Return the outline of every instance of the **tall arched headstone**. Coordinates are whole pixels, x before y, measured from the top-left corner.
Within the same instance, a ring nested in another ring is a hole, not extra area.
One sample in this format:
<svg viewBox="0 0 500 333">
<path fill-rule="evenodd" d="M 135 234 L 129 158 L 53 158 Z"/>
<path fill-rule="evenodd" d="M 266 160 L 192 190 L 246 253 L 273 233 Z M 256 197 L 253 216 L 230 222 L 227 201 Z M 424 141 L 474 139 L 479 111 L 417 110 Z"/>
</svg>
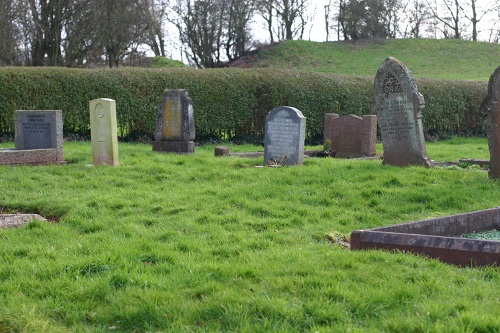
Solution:
<svg viewBox="0 0 500 333">
<path fill-rule="evenodd" d="M 304 145 L 306 124 L 306 120 L 301 111 L 295 108 L 286 106 L 281 106 L 274 109 L 267 115 L 266 120 L 265 138 L 264 161 L 264 165 L 299 165 L 303 164 L 304 156 Z"/>
<path fill-rule="evenodd" d="M 374 89 L 374 97 L 372 105 L 373 111 L 376 115 L 381 132 L 383 147 L 383 163 L 398 166 L 420 165 L 425 166 L 431 166 L 427 156 L 423 131 L 421 111 L 425 105 L 424 97 L 419 92 L 416 84 L 410 72 L 405 65 L 393 57 L 389 57 L 380 67 L 376 75 Z"/>
<path fill-rule="evenodd" d="M 489 177 L 496 179 L 500 178 L 500 65 L 490 77 L 488 88 L 488 94 L 481 106 L 481 110 L 485 116 L 485 128 L 487 133 L 490 156 L 490 166 Z"/>
</svg>

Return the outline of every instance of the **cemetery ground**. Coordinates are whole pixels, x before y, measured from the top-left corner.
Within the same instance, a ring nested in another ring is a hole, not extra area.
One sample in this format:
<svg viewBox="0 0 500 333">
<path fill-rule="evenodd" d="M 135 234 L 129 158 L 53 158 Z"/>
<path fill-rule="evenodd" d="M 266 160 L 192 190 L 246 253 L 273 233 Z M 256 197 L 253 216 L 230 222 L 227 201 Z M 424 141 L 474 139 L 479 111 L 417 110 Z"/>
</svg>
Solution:
<svg viewBox="0 0 500 333">
<path fill-rule="evenodd" d="M 351 251 L 339 241 L 355 230 L 495 207 L 499 205 L 500 183 L 488 178 L 487 172 L 471 167 L 432 168 L 416 167 L 401 168 L 382 164 L 380 160 L 353 160 L 326 158 L 306 158 L 302 167 L 258 168 L 263 158 L 213 157 L 214 146 L 199 146 L 193 155 L 160 154 L 151 151 L 151 145 L 120 143 L 120 167 L 91 167 L 91 142 L 65 142 L 65 166 L 1 166 L 1 213 L 28 212 L 48 217 L 52 222 L 32 222 L 19 228 L 0 229 L 0 332 L 206 332 L 227 331 L 250 332 L 494 332 L 500 330 L 500 270 L 496 267 L 457 267 L 411 253 L 376 251 Z M 487 139 L 454 139 L 427 144 L 428 156 L 436 161 L 457 161 L 461 158 L 488 159 Z M 232 152 L 258 151 L 263 147 L 245 145 L 230 146 Z"/>
</svg>

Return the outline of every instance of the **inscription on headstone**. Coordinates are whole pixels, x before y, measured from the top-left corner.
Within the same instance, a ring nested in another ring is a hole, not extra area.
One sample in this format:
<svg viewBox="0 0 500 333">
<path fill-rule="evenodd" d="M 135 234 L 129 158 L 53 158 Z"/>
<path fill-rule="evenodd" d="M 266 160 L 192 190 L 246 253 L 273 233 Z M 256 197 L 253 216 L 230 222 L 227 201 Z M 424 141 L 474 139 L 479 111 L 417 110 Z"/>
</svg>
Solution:
<svg viewBox="0 0 500 333">
<path fill-rule="evenodd" d="M 500 65 L 490 77 L 488 87 L 488 94 L 481 106 L 481 110 L 485 116 L 485 129 L 487 133 L 490 156 L 490 165 L 489 176 L 494 179 L 500 178 Z"/>
<path fill-rule="evenodd" d="M 89 102 L 91 133 L 92 157 L 92 161 L 93 165 L 108 165 L 119 166 L 118 151 L 117 124 L 116 113 L 116 103 L 113 99 L 102 98 L 100 99 L 96 99 Z"/>
<path fill-rule="evenodd" d="M 194 115 L 192 99 L 188 95 L 188 91 L 184 89 L 166 89 L 158 108 L 157 122 L 154 135 L 155 139 L 153 143 L 153 150 L 161 152 L 186 153 L 193 153 L 195 146 L 195 136 Z"/>
<path fill-rule="evenodd" d="M 25 110 L 17 110 L 15 113 L 15 139 L 16 149 L 22 150 L 33 149 L 37 149 L 62 148 L 62 111 L 58 110 L 29 111 Z"/>
<path fill-rule="evenodd" d="M 332 150 L 336 152 L 336 157 L 351 158 L 366 156 L 372 156 L 376 154 L 376 142 L 377 120 L 375 115 L 365 115 L 361 117 L 354 115 L 350 115 L 339 117 L 334 115 L 338 117 L 333 117 L 333 128 L 331 136 Z"/>
<path fill-rule="evenodd" d="M 421 111 L 425 105 L 424 97 L 419 92 L 416 84 L 410 72 L 402 62 L 390 56 L 379 68 L 375 79 L 374 98 L 372 105 L 373 110 L 377 115 L 377 119 L 381 132 L 383 146 L 384 150 L 383 157 L 384 164 L 400 166 L 416 165 L 431 166 L 427 157 L 423 132 Z"/>
<path fill-rule="evenodd" d="M 304 154 L 304 145 L 306 124 L 306 120 L 301 111 L 295 108 L 286 106 L 282 106 L 274 109 L 267 115 L 266 120 L 265 138 L 264 161 L 265 165 L 299 165 L 303 164 Z"/>
</svg>

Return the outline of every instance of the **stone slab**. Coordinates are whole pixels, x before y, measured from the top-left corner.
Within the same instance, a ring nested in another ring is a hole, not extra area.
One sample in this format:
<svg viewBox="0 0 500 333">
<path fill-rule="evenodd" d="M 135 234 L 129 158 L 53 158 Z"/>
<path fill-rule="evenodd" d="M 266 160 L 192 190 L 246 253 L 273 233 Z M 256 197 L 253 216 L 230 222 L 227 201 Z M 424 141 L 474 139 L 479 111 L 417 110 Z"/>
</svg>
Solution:
<svg viewBox="0 0 500 333">
<path fill-rule="evenodd" d="M 496 179 L 500 179 L 500 65 L 490 77 L 488 87 L 488 93 L 481 106 L 481 110 L 485 116 L 485 128 L 488 138 L 488 143 L 490 154 L 490 167 L 489 174 L 490 178 Z"/>
<path fill-rule="evenodd" d="M 182 154 L 189 154 L 194 152 L 195 148 L 195 142 L 191 141 L 153 141 L 153 151 L 162 152 L 166 152 Z"/>
<path fill-rule="evenodd" d="M 430 163 L 426 151 L 421 112 L 425 105 L 424 97 L 419 93 L 418 88 L 408 68 L 397 59 L 390 57 L 379 68 L 375 77 L 374 94 L 372 109 L 377 116 L 378 124 L 380 128 L 384 152 L 383 163 L 398 166 L 420 165 L 429 167 Z"/>
<path fill-rule="evenodd" d="M 42 221 L 47 221 L 46 219 L 41 216 L 37 214 L 0 214 L 0 228 L 12 228 L 19 227 L 28 223 L 35 220 Z"/>
<path fill-rule="evenodd" d="M 264 152 L 264 165 L 302 165 L 304 158 L 304 145 L 306 125 L 306 120 L 301 111 L 295 108 L 287 106 L 281 106 L 274 109 L 267 115 L 266 120 L 265 138 L 264 143 L 265 147 Z"/>
<path fill-rule="evenodd" d="M 418 254 L 424 254 L 432 258 L 436 258 L 444 262 L 464 266 L 500 265 L 500 242 L 462 238 L 464 234 L 477 233 L 500 228 L 500 206 L 496 208 L 465 213 L 382 227 L 364 230 L 356 230 L 351 233 L 350 244 L 351 250 L 374 249 L 381 249 L 406 251 Z"/>
<path fill-rule="evenodd" d="M 33 165 L 56 164 L 65 164 L 62 153 L 59 149 L 35 149 L 27 150 L 5 149 L 0 149 L 0 165 Z"/>
<path fill-rule="evenodd" d="M 104 165 L 119 166 L 117 126 L 116 109 L 116 103 L 113 99 L 101 98 L 99 99 L 95 99 L 89 102 L 91 134 L 92 158 L 93 165 Z"/>
</svg>

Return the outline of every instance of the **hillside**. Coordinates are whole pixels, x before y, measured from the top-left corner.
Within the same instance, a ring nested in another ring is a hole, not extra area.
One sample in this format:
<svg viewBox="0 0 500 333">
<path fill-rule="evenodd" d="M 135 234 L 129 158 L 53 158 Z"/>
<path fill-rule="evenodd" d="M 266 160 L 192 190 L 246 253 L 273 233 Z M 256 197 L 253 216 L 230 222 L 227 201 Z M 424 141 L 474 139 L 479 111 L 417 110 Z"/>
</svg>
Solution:
<svg viewBox="0 0 500 333">
<path fill-rule="evenodd" d="M 261 48 L 249 55 L 239 59 L 228 65 L 232 67 L 261 68 L 265 67 L 282 68 L 289 68 L 299 70 L 352 75 L 361 75 L 374 76 L 378 68 L 387 57 L 392 56 L 397 58 L 406 64 L 416 78 L 487 81 L 493 72 L 500 64 L 500 44 L 459 40 L 413 39 L 396 39 L 394 40 L 348 41 L 334 42 L 286 41 Z"/>
</svg>

